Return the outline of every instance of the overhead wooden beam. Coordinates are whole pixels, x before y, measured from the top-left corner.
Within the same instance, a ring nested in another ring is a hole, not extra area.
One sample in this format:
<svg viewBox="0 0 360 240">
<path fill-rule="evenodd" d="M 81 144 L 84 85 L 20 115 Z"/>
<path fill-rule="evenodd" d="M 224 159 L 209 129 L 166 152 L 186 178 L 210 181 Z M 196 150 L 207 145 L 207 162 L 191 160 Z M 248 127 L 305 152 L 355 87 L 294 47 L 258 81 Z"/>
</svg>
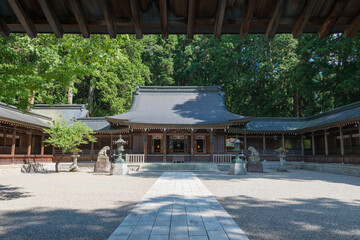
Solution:
<svg viewBox="0 0 360 240">
<path fill-rule="evenodd" d="M 56 37 L 60 38 L 63 36 L 64 32 L 62 26 L 57 17 L 54 10 L 53 6 L 51 6 L 48 0 L 38 0 L 39 4 L 43 11 L 47 20 L 53 31 Z"/>
<path fill-rule="evenodd" d="M 165 39 L 169 38 L 168 37 L 168 27 L 167 10 L 167 0 L 159 0 L 160 17 L 161 25 L 162 37 Z"/>
<path fill-rule="evenodd" d="M 293 29 L 292 34 L 294 38 L 299 38 L 303 32 L 306 26 L 308 21 L 310 18 L 314 7 L 316 3 L 316 1 L 312 0 L 307 0 L 307 1 Z"/>
<path fill-rule="evenodd" d="M 357 16 L 353 19 L 346 29 L 344 33 L 345 33 L 346 37 L 351 38 L 353 38 L 360 30 L 360 11 Z"/>
<path fill-rule="evenodd" d="M 217 13 L 215 23 L 214 34 L 214 38 L 216 39 L 220 39 L 221 37 L 222 27 L 225 13 L 226 7 L 226 0 L 218 0 L 217 9 Z"/>
<path fill-rule="evenodd" d="M 281 17 L 287 1 L 285 0 L 278 0 L 271 19 L 267 27 L 266 33 L 266 37 L 268 38 L 272 38 L 274 37 L 280 22 Z"/>
<path fill-rule="evenodd" d="M 4 20 L 0 17 L 0 34 L 3 35 L 1 36 L 5 38 L 9 36 L 10 32 L 10 31 L 7 25 Z"/>
<path fill-rule="evenodd" d="M 115 38 L 116 36 L 116 30 L 115 26 L 114 17 L 111 8 L 109 0 L 99 0 L 100 3 L 102 8 L 105 20 L 107 27 L 108 32 L 111 38 Z"/>
<path fill-rule="evenodd" d="M 84 38 L 88 38 L 90 37 L 90 33 L 87 21 L 84 14 L 80 3 L 79 0 L 71 0 L 69 2 L 72 9 L 72 11 L 76 19 L 79 26 L 81 32 Z"/>
<path fill-rule="evenodd" d="M 348 2 L 348 0 L 337 0 L 334 5 L 330 13 L 325 20 L 320 29 L 318 32 L 318 34 L 320 38 L 324 38 L 328 36 L 330 34 L 331 30 L 336 23 L 343 10 Z"/>
<path fill-rule="evenodd" d="M 193 39 L 194 35 L 195 24 L 196 16 L 196 0 L 189 0 L 188 5 L 188 22 L 187 31 L 188 39 Z"/>
<path fill-rule="evenodd" d="M 256 0 L 248 0 L 246 7 L 245 13 L 243 18 L 242 21 L 240 29 L 240 38 L 242 38 L 243 39 L 247 37 L 248 33 L 249 33 L 251 20 L 253 16 L 254 8 L 255 8 Z"/>
<path fill-rule="evenodd" d="M 10 6 L 14 12 L 20 22 L 28 35 L 31 38 L 35 38 L 37 35 L 37 30 L 35 27 L 35 26 L 29 17 L 25 12 L 22 6 L 18 0 L 8 0 Z"/>
<path fill-rule="evenodd" d="M 139 9 L 138 0 L 130 0 L 130 5 L 132 14 L 132 18 L 135 25 L 136 38 L 139 39 L 143 38 L 142 37 L 142 31 L 140 21 L 140 16 Z"/>
</svg>

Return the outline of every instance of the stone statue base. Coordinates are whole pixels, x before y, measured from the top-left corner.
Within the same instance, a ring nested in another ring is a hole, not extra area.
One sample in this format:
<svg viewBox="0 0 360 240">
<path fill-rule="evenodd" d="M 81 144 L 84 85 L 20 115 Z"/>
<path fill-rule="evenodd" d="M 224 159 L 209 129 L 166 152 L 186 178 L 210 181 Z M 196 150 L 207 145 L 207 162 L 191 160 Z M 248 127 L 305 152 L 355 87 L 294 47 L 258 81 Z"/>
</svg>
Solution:
<svg viewBox="0 0 360 240">
<path fill-rule="evenodd" d="M 129 174 L 129 170 L 126 163 L 113 163 L 110 171 L 110 175 L 127 175 Z"/>
<path fill-rule="evenodd" d="M 245 165 L 245 163 L 232 163 L 231 165 L 230 163 L 230 167 L 228 173 L 230 175 L 246 175 L 247 173 Z"/>
<path fill-rule="evenodd" d="M 94 172 L 99 173 L 109 173 L 111 169 L 111 163 L 108 156 L 102 155 L 97 157 L 97 162 L 95 164 L 94 168 Z"/>
<path fill-rule="evenodd" d="M 263 166 L 261 162 L 253 162 L 251 161 L 247 163 L 247 171 L 250 172 L 259 172 L 263 173 Z"/>
<path fill-rule="evenodd" d="M 282 172 L 287 172 L 287 170 L 284 166 L 284 158 L 287 156 L 283 154 L 279 154 L 278 156 L 280 159 L 279 166 L 277 170 L 277 171 Z"/>
<path fill-rule="evenodd" d="M 69 168 L 69 172 L 80 172 L 80 169 L 77 164 L 72 164 Z"/>
</svg>

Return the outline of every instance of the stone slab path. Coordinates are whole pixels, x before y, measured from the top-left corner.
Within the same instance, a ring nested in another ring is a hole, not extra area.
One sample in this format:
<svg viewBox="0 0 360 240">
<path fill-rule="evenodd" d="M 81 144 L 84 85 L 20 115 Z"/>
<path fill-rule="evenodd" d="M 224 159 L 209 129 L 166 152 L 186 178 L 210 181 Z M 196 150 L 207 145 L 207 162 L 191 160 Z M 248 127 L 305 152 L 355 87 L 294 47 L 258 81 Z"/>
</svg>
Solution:
<svg viewBox="0 0 360 240">
<path fill-rule="evenodd" d="M 112 234 L 108 240 L 163 240 L 173 240 L 177 239 L 184 240 L 188 239 L 193 240 L 220 240 L 224 239 L 237 240 L 244 240 L 248 239 L 244 232 L 240 228 L 197 177 L 193 172 L 164 172 L 135 207 Z"/>
</svg>

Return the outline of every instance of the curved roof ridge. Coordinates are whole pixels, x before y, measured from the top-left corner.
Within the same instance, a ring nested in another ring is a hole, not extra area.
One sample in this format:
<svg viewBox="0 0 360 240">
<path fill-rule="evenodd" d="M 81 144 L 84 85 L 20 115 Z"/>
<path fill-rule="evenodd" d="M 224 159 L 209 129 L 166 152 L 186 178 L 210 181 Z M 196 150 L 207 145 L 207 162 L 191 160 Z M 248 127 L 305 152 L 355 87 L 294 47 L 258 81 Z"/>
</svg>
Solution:
<svg viewBox="0 0 360 240">
<path fill-rule="evenodd" d="M 113 116 L 107 116 L 106 120 L 112 123 L 131 125 L 209 125 L 222 125 L 227 126 L 231 124 L 246 122 L 250 121 L 250 117 L 243 116 L 229 112 L 224 101 L 224 94 L 221 90 L 221 86 L 187 86 L 183 87 L 171 86 L 137 86 L 136 91 L 133 96 L 133 103 L 129 111 L 125 113 Z"/>
</svg>

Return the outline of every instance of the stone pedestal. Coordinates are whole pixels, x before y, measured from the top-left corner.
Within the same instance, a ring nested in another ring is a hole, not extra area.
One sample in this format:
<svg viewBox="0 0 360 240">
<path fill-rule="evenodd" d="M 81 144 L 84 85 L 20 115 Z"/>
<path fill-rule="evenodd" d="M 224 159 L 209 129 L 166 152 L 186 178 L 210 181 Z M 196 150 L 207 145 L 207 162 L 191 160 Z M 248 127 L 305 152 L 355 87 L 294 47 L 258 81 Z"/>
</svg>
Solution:
<svg viewBox="0 0 360 240">
<path fill-rule="evenodd" d="M 113 163 L 110 171 L 110 175 L 127 175 L 129 174 L 129 170 L 126 163 Z"/>
<path fill-rule="evenodd" d="M 69 172 L 79 172 L 80 170 L 80 169 L 77 164 L 77 159 L 80 155 L 77 154 L 82 151 L 79 151 L 81 150 L 77 151 L 73 152 L 74 153 L 70 156 L 73 158 L 73 161 L 70 167 L 69 168 Z"/>
<path fill-rule="evenodd" d="M 251 162 L 251 161 L 247 163 L 247 171 L 250 172 L 261 172 L 262 174 L 263 170 L 263 166 L 261 162 Z"/>
<path fill-rule="evenodd" d="M 99 173 L 109 173 L 111 169 L 111 163 L 108 156 L 102 155 L 103 156 L 98 156 L 97 160 L 94 167 L 94 172 Z"/>
<path fill-rule="evenodd" d="M 228 173 L 230 175 L 246 175 L 247 173 L 245 165 L 245 163 L 232 163 L 231 165 L 230 163 L 230 167 Z"/>
<path fill-rule="evenodd" d="M 278 167 L 277 171 L 284 172 L 288 171 L 287 170 L 284 166 L 284 158 L 287 156 L 283 154 L 279 154 L 278 156 L 280 159 L 279 167 Z"/>
</svg>

